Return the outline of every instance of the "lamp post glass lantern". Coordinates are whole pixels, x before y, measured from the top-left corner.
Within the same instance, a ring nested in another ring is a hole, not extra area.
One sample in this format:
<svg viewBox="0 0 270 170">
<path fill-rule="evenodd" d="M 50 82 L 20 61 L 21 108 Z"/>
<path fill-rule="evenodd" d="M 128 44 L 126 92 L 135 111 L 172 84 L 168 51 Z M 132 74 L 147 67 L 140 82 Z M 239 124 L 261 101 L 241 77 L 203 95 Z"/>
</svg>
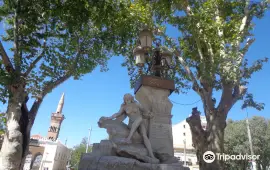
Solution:
<svg viewBox="0 0 270 170">
<path fill-rule="evenodd" d="M 141 46 L 143 49 L 150 50 L 152 46 L 152 41 L 153 35 L 152 37 L 152 32 L 147 29 L 145 29 L 141 31 L 139 35 L 139 39 L 140 39 Z"/>
<path fill-rule="evenodd" d="M 135 57 L 135 62 L 137 66 L 142 67 L 144 66 L 145 60 L 145 53 L 142 47 L 140 46 L 136 47 L 133 51 L 133 53 Z"/>
<path fill-rule="evenodd" d="M 172 52 L 168 50 L 168 49 L 163 47 L 162 50 L 162 57 L 164 60 L 166 66 L 170 66 L 172 63 Z"/>
<path fill-rule="evenodd" d="M 149 67 L 148 70 L 150 70 L 154 76 L 165 78 L 168 74 L 168 70 L 171 69 L 172 61 L 172 52 L 170 51 L 165 47 L 160 47 L 161 43 L 161 39 L 153 39 L 153 35 L 152 32 L 147 29 L 143 29 L 140 33 L 139 36 L 139 43 L 140 45 L 136 47 L 133 51 L 133 52 L 135 59 L 136 66 L 140 67 L 139 68 L 139 73 L 142 74 L 142 69 L 144 66 L 148 57 L 150 59 L 150 63 L 148 63 Z M 152 43 L 154 43 L 156 47 L 152 50 Z M 152 52 L 153 56 L 150 56 L 151 52 Z"/>
</svg>

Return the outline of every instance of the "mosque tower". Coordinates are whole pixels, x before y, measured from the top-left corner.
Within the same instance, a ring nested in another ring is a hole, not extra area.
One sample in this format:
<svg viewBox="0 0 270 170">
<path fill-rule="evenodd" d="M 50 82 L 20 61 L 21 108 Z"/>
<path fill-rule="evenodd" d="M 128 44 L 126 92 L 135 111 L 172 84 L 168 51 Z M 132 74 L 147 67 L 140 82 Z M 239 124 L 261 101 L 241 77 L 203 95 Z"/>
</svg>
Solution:
<svg viewBox="0 0 270 170">
<path fill-rule="evenodd" d="M 51 114 L 51 118 L 50 125 L 48 132 L 47 138 L 54 141 L 57 140 L 57 139 L 59 135 L 60 130 L 62 121 L 65 119 L 64 115 L 62 113 L 63 108 L 64 104 L 64 93 L 63 93 L 59 102 L 56 112 Z"/>
</svg>

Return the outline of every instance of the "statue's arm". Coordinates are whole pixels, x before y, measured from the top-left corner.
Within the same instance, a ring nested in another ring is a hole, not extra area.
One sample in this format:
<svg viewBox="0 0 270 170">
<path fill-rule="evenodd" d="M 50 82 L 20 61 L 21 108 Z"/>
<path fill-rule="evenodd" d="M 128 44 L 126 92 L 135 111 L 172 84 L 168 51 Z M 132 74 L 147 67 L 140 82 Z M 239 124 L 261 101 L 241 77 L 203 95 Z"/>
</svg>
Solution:
<svg viewBox="0 0 270 170">
<path fill-rule="evenodd" d="M 116 119 L 117 120 L 120 122 L 122 122 L 126 119 L 127 115 L 125 114 L 123 114 Z"/>
<path fill-rule="evenodd" d="M 123 115 L 124 113 L 124 109 L 122 105 L 120 109 L 117 113 L 116 113 L 109 117 L 109 119 L 114 119 L 119 117 Z"/>
<path fill-rule="evenodd" d="M 138 104 L 140 110 L 143 116 L 143 117 L 148 118 L 152 118 L 153 117 L 153 113 L 149 110 L 145 109 L 141 104 Z"/>
</svg>

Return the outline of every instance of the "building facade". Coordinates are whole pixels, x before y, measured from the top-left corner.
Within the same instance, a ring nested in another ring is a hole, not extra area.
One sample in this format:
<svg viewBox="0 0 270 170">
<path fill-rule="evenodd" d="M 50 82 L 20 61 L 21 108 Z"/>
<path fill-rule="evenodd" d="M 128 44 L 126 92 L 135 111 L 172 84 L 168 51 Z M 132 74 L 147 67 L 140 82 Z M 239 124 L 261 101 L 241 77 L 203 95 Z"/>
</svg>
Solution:
<svg viewBox="0 0 270 170">
<path fill-rule="evenodd" d="M 186 164 L 192 168 L 192 166 L 196 167 L 197 163 L 197 159 L 195 149 L 193 146 L 192 140 L 192 136 L 189 124 L 185 121 L 187 120 L 184 120 L 180 122 L 174 125 L 173 125 L 172 129 L 173 135 L 173 139 L 175 158 L 176 156 L 179 160 L 184 162 L 186 159 Z M 201 116 L 201 120 L 202 126 L 205 130 L 207 124 L 206 119 L 204 116 Z"/>
<path fill-rule="evenodd" d="M 42 138 L 36 139 L 37 134 L 35 136 L 31 138 L 29 150 L 29 152 L 25 161 L 24 168 L 24 170 L 66 170 L 66 167 L 70 157 L 70 150 L 63 144 L 58 140 L 54 141 L 52 141 L 46 138 Z"/>
<path fill-rule="evenodd" d="M 61 143 L 58 139 L 58 138 L 60 131 L 61 125 L 65 117 L 62 113 L 63 108 L 64 104 L 64 95 L 63 93 L 59 102 L 56 112 L 51 114 L 51 119 L 47 137 L 43 137 L 40 135 L 35 135 L 31 136 L 30 142 L 29 145 L 29 152 L 26 158 L 23 170 L 66 170 L 66 167 L 68 162 L 70 158 L 70 151 L 67 147 L 67 146 Z"/>
</svg>

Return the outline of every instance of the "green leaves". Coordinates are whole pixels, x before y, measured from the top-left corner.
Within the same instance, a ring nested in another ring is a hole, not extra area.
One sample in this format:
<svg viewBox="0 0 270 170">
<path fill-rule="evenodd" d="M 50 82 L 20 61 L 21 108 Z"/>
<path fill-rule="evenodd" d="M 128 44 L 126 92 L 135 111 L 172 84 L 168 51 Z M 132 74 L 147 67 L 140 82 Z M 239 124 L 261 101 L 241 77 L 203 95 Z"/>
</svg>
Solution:
<svg viewBox="0 0 270 170">
<path fill-rule="evenodd" d="M 1 135 L 5 133 L 6 121 L 6 114 L 4 112 L 0 112 L 0 135 Z"/>
<path fill-rule="evenodd" d="M 10 1 L 5 1 L 0 7 L 0 16 L 7 26 L 6 35 L 3 40 L 13 44 L 16 37 L 19 41 L 18 46 L 12 49 L 13 51 L 18 50 L 20 54 L 19 58 L 17 57 L 16 61 L 20 61 L 19 72 L 23 75 L 27 82 L 27 92 L 35 96 L 39 95 L 50 83 L 52 88 L 56 85 L 56 81 L 66 76 L 78 79 L 85 74 L 92 72 L 99 65 L 102 72 L 107 70 L 106 64 L 108 59 L 114 55 L 123 55 L 130 51 L 130 47 L 134 45 L 138 31 L 143 24 L 151 25 L 152 19 L 150 16 L 149 5 L 144 5 L 140 2 L 133 2 L 126 0 L 117 1 L 107 0 L 94 1 L 78 0 L 79 1 L 68 0 L 64 1 L 40 0 L 21 1 L 20 7 L 15 4 L 10 4 Z M 3 97 L 7 97 L 4 93 L 4 86 L 11 84 L 3 81 L 2 76 L 5 76 L 1 65 L 1 84 L 3 87 L 0 92 Z M 18 28 L 18 32 L 14 35 L 15 8 L 18 10 L 17 17 L 19 23 L 15 23 Z M 15 60 L 14 56 L 9 56 L 14 65 Z"/>
<path fill-rule="evenodd" d="M 259 110 L 259 111 L 264 109 L 265 104 L 263 103 L 259 103 L 255 101 L 254 102 L 253 95 L 249 93 L 247 93 L 244 97 L 244 102 L 242 106 L 242 109 L 247 109 L 245 108 L 251 107 L 256 109 Z"/>
<path fill-rule="evenodd" d="M 85 153 L 87 144 L 87 137 L 83 138 L 80 144 L 75 146 L 72 148 L 71 161 L 71 167 L 75 168 L 77 170 L 78 168 L 78 167 L 81 157 L 82 154 Z M 88 151 L 89 152 L 91 152 L 92 148 L 92 147 L 89 146 Z"/>
<path fill-rule="evenodd" d="M 247 60 L 244 61 L 243 66 L 242 73 L 243 79 L 250 79 L 252 74 L 256 72 L 261 70 L 263 66 L 264 63 L 268 62 L 268 58 L 263 58 L 265 59 L 260 59 L 256 60 L 249 68 L 248 65 Z"/>
<path fill-rule="evenodd" d="M 257 2 L 243 1 L 212 0 L 202 1 L 184 1 L 180 0 L 168 1 L 142 1 L 142 2 L 150 5 L 155 23 L 155 36 L 162 39 L 162 45 L 166 46 L 174 50 L 174 70 L 170 73 L 176 84 L 176 92 L 184 92 L 194 85 L 198 87 L 195 91 L 201 94 L 197 89 L 205 90 L 205 92 L 211 95 L 215 91 L 222 90 L 225 88 L 234 89 L 238 87 L 247 85 L 252 74 L 262 69 L 264 64 L 269 60 L 267 58 L 257 60 L 254 64 L 250 66 L 247 59 L 245 59 L 245 55 L 249 48 L 255 40 L 254 36 L 251 31 L 255 28 L 253 22 L 255 18 L 261 18 L 267 9 L 267 5 L 266 1 Z M 231 93 L 237 100 L 232 98 L 227 100 L 236 101 L 240 99 L 246 100 L 244 108 L 248 105 L 252 106 L 258 109 L 262 109 L 263 105 L 251 100 L 250 95 L 243 97 L 245 92 L 239 93 L 236 91 L 232 90 L 225 93 Z M 132 72 L 131 79 L 133 85 L 138 74 L 134 65 L 132 55 L 128 53 L 128 58 L 125 64 Z M 173 35 L 165 31 L 167 27 L 173 27 L 179 31 Z M 177 61 L 180 56 L 183 62 Z M 157 29 L 162 30 L 157 34 Z"/>
<path fill-rule="evenodd" d="M 254 153 L 256 155 L 260 155 L 260 158 L 257 163 L 264 168 L 269 165 L 270 155 L 270 145 L 268 144 L 270 139 L 270 120 L 266 119 L 262 117 L 255 116 L 251 118 L 253 119 L 249 119 L 249 125 L 251 133 L 252 140 Z M 225 131 L 225 137 L 224 148 L 226 154 L 234 154 L 236 155 L 240 153 L 243 154 L 251 154 L 250 149 L 250 145 L 248 137 L 247 127 L 246 120 L 239 121 L 231 121 L 229 124 L 228 122 Z M 225 162 L 227 169 L 247 169 L 244 167 L 248 167 L 248 161 L 235 161 L 227 161 Z"/>
</svg>

